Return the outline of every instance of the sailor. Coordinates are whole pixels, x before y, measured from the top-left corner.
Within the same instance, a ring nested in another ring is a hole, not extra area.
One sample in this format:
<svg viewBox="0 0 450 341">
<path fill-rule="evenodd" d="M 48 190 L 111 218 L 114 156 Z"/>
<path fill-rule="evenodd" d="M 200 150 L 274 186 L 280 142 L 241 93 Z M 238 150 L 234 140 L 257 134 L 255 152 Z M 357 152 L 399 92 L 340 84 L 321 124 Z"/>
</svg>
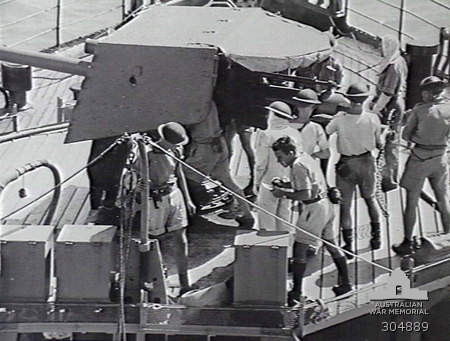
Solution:
<svg viewBox="0 0 450 341">
<path fill-rule="evenodd" d="M 96 162 L 87 168 L 90 184 L 90 199 L 91 207 L 94 212 L 93 220 L 99 225 L 119 225 L 120 210 L 115 204 L 118 195 L 123 168 L 125 167 L 126 162 L 129 151 L 129 147 L 127 143 L 121 143 L 111 150 Z M 89 157 L 89 163 L 96 158 L 120 136 L 115 137 L 111 137 L 93 140 Z"/>
<path fill-rule="evenodd" d="M 405 106 L 404 98 L 406 93 L 407 63 L 401 55 L 399 43 L 395 37 L 389 36 L 384 36 L 381 41 L 381 51 L 383 58 L 380 65 L 381 74 L 380 72 L 376 91 L 376 95 L 369 105 L 369 109 L 380 116 L 382 124 L 388 124 L 390 131 L 386 138 L 385 151 L 384 150 L 386 163 L 383 171 L 383 178 L 382 185 L 383 191 L 389 191 L 397 188 L 399 149 L 399 141 L 400 137 L 399 133 Z"/>
<path fill-rule="evenodd" d="M 306 67 L 299 67 L 291 74 L 297 76 L 311 78 L 321 81 L 331 83 L 338 86 L 342 83 L 343 77 L 342 65 L 332 56 L 332 53 L 335 48 L 337 43 L 333 36 L 330 33 L 329 38 L 331 47 L 329 51 L 321 52 L 317 55 L 316 60 L 310 65 Z M 318 84 L 304 85 L 296 82 L 295 87 L 300 88 L 310 88 L 320 93 L 328 88 L 323 86 L 322 84 Z"/>
<path fill-rule="evenodd" d="M 381 147 L 381 125 L 378 116 L 371 113 L 364 112 L 362 108 L 363 103 L 369 96 L 368 90 L 357 84 L 349 86 L 340 108 L 344 110 L 337 113 L 326 128 L 327 134 L 337 133 L 337 151 L 341 154 L 340 159 L 336 166 L 336 184 L 341 192 L 342 198 L 340 205 L 340 225 L 346 250 L 352 252 L 353 235 L 352 230 L 351 208 L 356 186 L 357 186 L 367 206 L 371 225 L 371 246 L 373 250 L 381 247 L 380 234 L 380 211 L 375 197 L 376 183 L 376 168 L 375 159 L 372 153 L 377 147 Z M 346 254 L 349 259 L 354 258 Z"/>
<path fill-rule="evenodd" d="M 271 190 L 273 186 L 271 181 L 275 178 L 286 179 L 288 182 L 289 174 L 289 170 L 279 164 L 272 149 L 272 144 L 279 138 L 285 136 L 289 136 L 298 149 L 301 150 L 301 138 L 299 132 L 290 126 L 289 119 L 293 118 L 291 110 L 288 104 L 280 101 L 275 101 L 265 108 L 269 111 L 267 129 L 258 131 L 255 142 L 255 186 L 254 190 L 257 195 L 257 202 L 258 206 L 287 221 L 290 221 L 290 201 L 286 199 L 278 198 L 274 196 Z M 258 210 L 257 213 L 259 229 L 268 230 L 278 230 L 291 231 L 290 227 L 286 226 L 279 220 L 262 211 Z"/>
<path fill-rule="evenodd" d="M 229 154 L 226 141 L 223 135 L 219 122 L 217 108 L 215 102 L 211 101 L 210 109 L 204 120 L 200 122 L 187 127 L 190 137 L 190 142 L 187 149 L 186 162 L 195 169 L 212 178 L 221 182 L 225 187 L 243 197 L 244 193 L 238 186 L 231 177 L 229 166 Z M 234 219 L 238 222 L 240 227 L 247 228 L 252 228 L 254 223 L 254 219 L 250 211 L 249 205 L 239 197 L 235 197 L 232 207 L 227 217 Z M 191 191 L 199 187 L 204 180 L 203 176 L 184 166 L 184 171 Z"/>
<path fill-rule="evenodd" d="M 243 189 L 244 194 L 248 197 L 254 197 L 255 195 L 253 190 L 254 184 L 254 175 L 255 157 L 255 153 L 252 147 L 251 142 L 252 136 L 256 129 L 242 122 L 237 118 L 232 118 L 226 126 L 224 134 L 227 142 L 227 146 L 229 151 L 229 158 L 230 160 L 233 153 L 233 140 L 235 136 L 237 136 L 242 147 L 242 150 L 247 157 L 248 163 L 249 165 L 250 177 L 248 185 Z"/>
<path fill-rule="evenodd" d="M 186 228 L 188 224 L 188 215 L 195 214 L 195 208 L 190 197 L 182 169 L 172 157 L 156 147 L 148 148 L 149 170 L 149 234 L 151 238 L 158 239 L 164 248 L 168 249 L 172 239 L 174 244 L 173 250 L 180 283 L 180 295 L 190 290 L 188 275 L 188 246 L 186 234 Z M 157 144 L 172 154 L 180 157 L 180 147 L 188 143 L 188 138 L 185 129 L 179 124 L 174 121 L 158 126 L 158 132 L 161 137 Z M 139 214 L 135 214 L 135 224 L 139 225 L 140 221 Z M 138 181 L 138 189 L 142 190 L 142 182 Z M 134 164 L 139 165 L 139 156 Z"/>
<path fill-rule="evenodd" d="M 274 152 L 278 162 L 284 167 L 288 168 L 290 172 L 291 188 L 287 190 L 283 187 L 274 186 L 273 196 L 303 202 L 303 209 L 296 222 L 297 226 L 328 242 L 325 246 L 331 255 L 340 275 L 341 284 L 333 288 L 334 293 L 338 296 L 346 293 L 352 290 L 348 274 L 347 261 L 342 251 L 334 247 L 336 238 L 336 234 L 333 228 L 333 222 L 335 217 L 332 205 L 328 198 L 325 185 L 320 179 L 320 171 L 314 165 L 314 160 L 307 154 L 297 150 L 296 146 L 289 137 L 281 137 L 271 146 Z M 307 259 L 307 251 L 310 245 L 317 245 L 319 240 L 299 230 L 295 231 L 294 256 L 292 268 L 294 285 L 288 296 L 288 304 L 292 305 L 299 300 L 302 293 L 302 280 L 306 269 Z"/>
<path fill-rule="evenodd" d="M 318 98 L 318 96 L 314 90 L 308 89 L 304 89 L 299 91 L 297 95 L 293 97 L 293 101 L 295 104 L 297 117 L 289 121 L 291 125 L 299 131 L 302 138 L 302 151 L 313 157 L 316 160 L 324 161 L 322 164 L 324 176 L 326 177 L 327 162 L 330 156 L 328 140 L 325 132 L 321 125 L 315 122 L 311 121 L 311 116 L 318 105 L 322 103 Z"/>
<path fill-rule="evenodd" d="M 447 148 L 450 135 L 450 104 L 441 96 L 446 84 L 443 80 L 434 76 L 423 78 L 420 86 L 423 102 L 417 104 L 410 113 L 402 135 L 403 139 L 414 144 L 407 162 L 402 176 L 400 185 L 407 190 L 406 205 L 404 216 L 404 241 L 399 245 L 393 247 L 394 251 L 401 255 L 413 253 L 412 239 L 416 217 L 418 201 L 425 179 L 428 179 L 435 195 L 445 234 L 450 232 L 450 206 L 448 192 L 449 187 L 448 160 Z"/>
</svg>

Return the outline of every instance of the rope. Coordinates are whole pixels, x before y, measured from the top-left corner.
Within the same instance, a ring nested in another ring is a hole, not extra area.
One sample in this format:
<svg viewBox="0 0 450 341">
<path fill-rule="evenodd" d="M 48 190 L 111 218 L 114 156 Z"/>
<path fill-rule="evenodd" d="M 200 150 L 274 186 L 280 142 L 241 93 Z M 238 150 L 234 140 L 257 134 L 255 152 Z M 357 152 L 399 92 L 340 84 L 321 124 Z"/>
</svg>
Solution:
<svg viewBox="0 0 450 341">
<path fill-rule="evenodd" d="M 383 147 L 379 152 L 379 153 L 376 160 L 376 174 L 375 172 L 376 180 L 376 189 L 375 193 L 376 199 L 384 217 L 387 219 L 389 218 L 389 214 L 386 203 L 385 198 L 383 194 L 382 188 L 382 184 L 383 176 L 382 171 L 385 165 L 386 165 L 385 156 L 385 150 Z"/>
<path fill-rule="evenodd" d="M 0 222 L 7 218 L 15 214 L 32 205 L 52 192 L 57 188 L 60 187 L 67 182 L 98 161 L 106 155 L 110 151 L 118 145 L 124 142 L 125 139 L 128 138 L 127 135 L 123 135 L 115 141 L 101 153 L 95 158 L 88 163 L 83 167 L 62 181 L 57 185 L 42 194 L 33 200 L 19 208 L 4 216 L 0 218 Z"/>
<path fill-rule="evenodd" d="M 119 201 L 115 205 L 121 208 L 120 216 L 119 255 L 119 275 L 120 273 L 119 282 L 119 308 L 118 331 L 119 340 L 122 336 L 122 341 L 126 341 L 126 323 L 125 302 L 126 270 L 131 249 L 132 225 L 136 191 L 129 188 L 124 183 L 128 173 L 124 172 L 121 177 Z M 128 166 L 127 168 L 127 172 L 133 172 Z M 125 229 L 128 228 L 128 234 L 125 236 Z"/>
<path fill-rule="evenodd" d="M 146 143 L 151 145 L 181 164 L 195 173 L 201 176 L 232 195 L 247 203 L 248 205 L 253 207 L 276 219 L 284 224 L 304 233 L 309 236 L 320 241 L 325 244 L 340 250 L 345 253 L 352 255 L 361 260 L 374 265 L 390 273 L 394 270 L 373 262 L 361 256 L 352 253 L 322 238 L 317 236 L 312 233 L 285 220 L 257 205 L 252 202 L 246 198 L 236 193 L 212 178 L 191 166 L 179 158 L 172 154 L 162 147 L 157 143 L 153 141 L 148 137 L 145 137 L 144 140 Z"/>
</svg>

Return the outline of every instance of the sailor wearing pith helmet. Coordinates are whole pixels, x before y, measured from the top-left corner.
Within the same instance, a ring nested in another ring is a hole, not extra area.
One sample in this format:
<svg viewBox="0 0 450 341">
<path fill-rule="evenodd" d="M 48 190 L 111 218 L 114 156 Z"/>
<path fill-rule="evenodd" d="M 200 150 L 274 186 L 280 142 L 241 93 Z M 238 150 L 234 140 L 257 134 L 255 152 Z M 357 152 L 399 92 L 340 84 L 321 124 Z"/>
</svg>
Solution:
<svg viewBox="0 0 450 341">
<path fill-rule="evenodd" d="M 290 107 L 287 103 L 280 101 L 276 101 L 265 107 L 268 111 L 267 130 L 259 130 L 256 135 L 255 144 L 255 167 L 254 176 L 255 186 L 254 190 L 257 195 L 257 201 L 258 205 L 267 211 L 285 220 L 290 220 L 289 200 L 276 198 L 271 194 L 272 180 L 277 177 L 282 178 L 287 178 L 289 174 L 288 170 L 280 165 L 276 160 L 275 155 L 271 148 L 272 144 L 279 138 L 288 135 L 301 151 L 301 138 L 299 132 L 290 125 L 289 120 L 294 118 Z M 290 230 L 289 226 L 285 225 L 281 221 L 266 213 L 258 210 L 258 225 L 260 229 L 273 230 Z"/>
</svg>

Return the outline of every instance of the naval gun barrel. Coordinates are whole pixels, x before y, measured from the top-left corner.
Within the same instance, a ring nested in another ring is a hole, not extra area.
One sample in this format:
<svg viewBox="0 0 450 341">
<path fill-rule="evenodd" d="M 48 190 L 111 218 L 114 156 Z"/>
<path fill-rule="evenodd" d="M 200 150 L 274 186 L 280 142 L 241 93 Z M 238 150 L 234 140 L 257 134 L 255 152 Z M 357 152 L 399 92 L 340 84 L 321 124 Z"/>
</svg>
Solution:
<svg viewBox="0 0 450 341">
<path fill-rule="evenodd" d="M 91 62 L 86 62 L 76 58 L 40 52 L 27 51 L 5 47 L 0 47 L 0 61 L 10 62 L 13 63 L 27 65 L 75 75 L 87 76 L 88 73 L 91 66 Z"/>
</svg>

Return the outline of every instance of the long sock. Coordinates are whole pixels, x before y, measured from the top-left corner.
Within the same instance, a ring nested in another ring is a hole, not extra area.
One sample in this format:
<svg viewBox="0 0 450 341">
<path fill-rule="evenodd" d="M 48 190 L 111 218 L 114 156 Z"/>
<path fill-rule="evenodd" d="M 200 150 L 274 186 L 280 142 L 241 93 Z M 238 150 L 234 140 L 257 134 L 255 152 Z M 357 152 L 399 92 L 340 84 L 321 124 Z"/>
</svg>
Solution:
<svg viewBox="0 0 450 341">
<path fill-rule="evenodd" d="M 347 264 L 346 257 L 342 256 L 343 257 L 338 257 L 333 259 L 333 261 L 334 261 L 341 279 L 341 285 L 349 285 L 350 283 Z"/>
<path fill-rule="evenodd" d="M 298 262 L 294 261 L 292 266 L 293 270 L 293 292 L 297 293 L 301 293 L 302 291 L 302 282 L 303 278 L 306 268 L 306 263 L 304 262 Z"/>
<path fill-rule="evenodd" d="M 179 274 L 180 289 L 181 288 L 185 288 L 189 287 L 189 283 L 188 276 L 187 274 Z"/>
<path fill-rule="evenodd" d="M 342 229 L 342 233 L 343 239 L 345 243 L 346 244 L 351 245 L 351 244 L 353 240 L 353 231 L 350 227 L 350 229 Z"/>
<path fill-rule="evenodd" d="M 380 233 L 380 223 L 376 222 L 372 222 L 370 223 L 371 227 L 371 232 L 372 236 L 375 236 L 377 233 L 378 237 Z"/>
</svg>

